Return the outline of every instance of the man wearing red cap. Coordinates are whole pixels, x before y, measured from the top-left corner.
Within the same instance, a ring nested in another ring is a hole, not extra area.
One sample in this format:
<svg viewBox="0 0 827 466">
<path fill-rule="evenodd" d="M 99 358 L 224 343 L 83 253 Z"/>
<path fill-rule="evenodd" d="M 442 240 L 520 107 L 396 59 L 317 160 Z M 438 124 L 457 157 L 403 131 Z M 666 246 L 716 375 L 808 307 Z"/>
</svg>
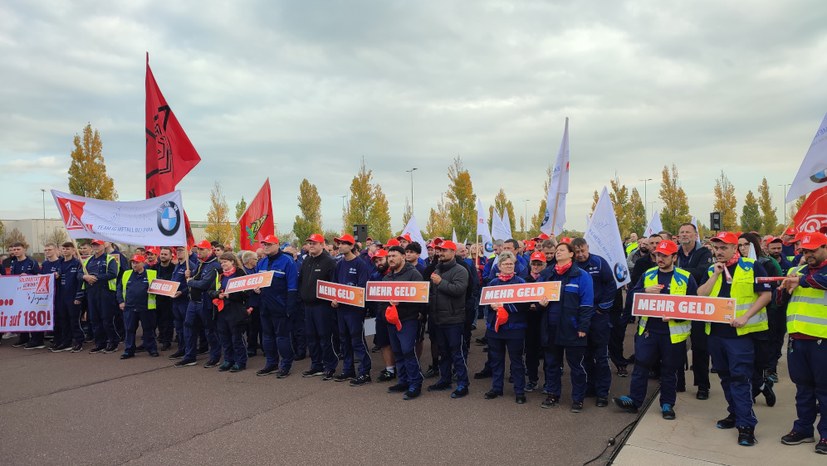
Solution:
<svg viewBox="0 0 827 466">
<path fill-rule="evenodd" d="M 94 240 L 91 242 L 93 254 L 86 262 L 79 273 L 85 283 L 84 287 L 86 291 L 89 318 L 92 323 L 92 330 L 94 334 L 95 346 L 89 353 L 111 353 L 116 351 L 120 341 L 114 323 L 117 304 L 115 295 L 119 270 L 119 262 L 112 256 L 105 253 L 105 242 L 101 240 Z"/>
<path fill-rule="evenodd" d="M 342 372 L 333 379 L 338 382 L 349 380 L 352 386 L 360 386 L 371 382 L 371 362 L 364 336 L 364 330 L 365 308 L 335 302 L 331 303 L 336 312 L 340 340 L 344 354 Z M 342 258 L 336 265 L 334 273 L 334 282 L 345 285 L 364 288 L 369 278 L 370 272 L 370 267 L 354 253 L 355 239 L 350 235 L 346 234 L 334 239 Z M 359 361 L 359 373 L 356 375 L 354 358 Z"/>
<path fill-rule="evenodd" d="M 305 335 L 311 361 L 310 368 L 302 373 L 302 377 L 311 377 L 322 376 L 324 380 L 332 380 L 338 361 L 332 342 L 333 330 L 336 326 L 336 317 L 330 302 L 318 299 L 316 295 L 317 284 L 318 280 L 333 281 L 336 262 L 325 249 L 325 240 L 322 235 L 315 233 L 309 236 L 305 243 L 308 253 L 301 265 L 301 271 L 299 275 L 299 285 L 300 297 L 305 307 Z"/>
<path fill-rule="evenodd" d="M 793 260 L 797 254 L 796 250 L 797 236 L 800 232 L 794 227 L 788 227 L 781 236 L 782 244 L 782 254 L 788 261 L 794 265 L 799 265 Z"/>
<path fill-rule="evenodd" d="M 176 248 L 177 258 L 177 262 L 174 267 L 171 280 L 179 283 L 178 291 L 172 299 L 173 323 L 178 339 L 176 351 L 167 357 L 171 360 L 181 359 L 185 354 L 185 340 L 184 323 L 189 302 L 189 293 L 187 287 L 187 281 L 185 274 L 189 267 L 187 263 L 190 259 L 187 255 L 186 247 L 180 246 Z M 195 268 L 194 264 L 191 268 Z"/>
<path fill-rule="evenodd" d="M 787 328 L 790 338 L 787 358 L 790 378 L 796 385 L 796 406 L 797 418 L 789 434 L 782 437 L 782 443 L 789 445 L 814 442 L 813 425 L 820 414 L 820 418 L 817 428 L 820 439 L 815 448 L 816 453 L 827 454 L 827 266 L 827 236 L 819 232 L 812 232 L 804 235 L 801 242 L 801 247 L 806 265 L 794 270 L 791 276 L 782 282 L 781 288 L 791 294 L 787 310 Z"/>
<path fill-rule="evenodd" d="M 541 356 L 543 350 L 541 342 L 542 332 L 542 314 L 536 302 L 529 305 L 529 311 L 526 316 L 525 356 L 526 374 L 528 380 L 525 387 L 525 392 L 532 392 L 538 387 L 539 381 L 539 367 Z M 532 283 L 542 281 L 541 275 L 547 266 L 546 257 L 544 253 L 540 251 L 536 251 L 530 255 L 529 268 L 522 278 L 528 283 Z"/>
<path fill-rule="evenodd" d="M 198 337 L 197 331 L 200 326 L 205 330 L 209 349 L 209 358 L 203 367 L 210 368 L 217 366 L 221 357 L 221 349 L 217 334 L 216 323 L 213 316 L 214 306 L 207 293 L 215 287 L 216 279 L 221 273 L 221 268 L 213 252 L 213 246 L 209 241 L 204 240 L 195 245 L 197 252 L 198 262 L 194 271 L 190 270 L 185 271 L 190 299 L 187 309 L 184 322 L 184 336 L 186 343 L 184 358 L 176 363 L 176 367 L 194 366 L 196 362 L 197 341 Z"/>
<path fill-rule="evenodd" d="M 131 259 L 131 269 L 124 272 L 117 286 L 116 296 L 120 309 L 123 313 L 126 333 L 124 352 L 119 359 L 128 359 L 134 357 L 136 349 L 135 341 L 138 322 L 140 320 L 142 329 L 143 347 L 153 357 L 158 357 L 155 335 L 156 321 L 156 295 L 148 293 L 149 285 L 156 279 L 157 271 L 145 268 L 146 257 L 136 254 Z"/>
<path fill-rule="evenodd" d="M 373 313 L 376 317 L 376 333 L 374 336 L 374 344 L 381 352 L 385 368 L 384 370 L 380 371 L 377 381 L 382 382 L 393 380 L 396 376 L 395 363 L 392 350 L 390 346 L 390 339 L 388 325 L 385 319 L 384 308 L 377 302 L 369 302 L 368 305 L 373 307 Z M 382 281 L 389 271 L 388 260 L 387 262 L 388 250 L 380 249 L 373 255 L 372 260 L 373 269 L 370 276 L 370 281 Z"/>
<path fill-rule="evenodd" d="M 629 396 L 620 396 L 614 400 L 617 405 L 628 412 L 637 413 L 646 398 L 649 371 L 658 363 L 660 368 L 660 402 L 663 419 L 675 420 L 674 408 L 676 401 L 677 374 L 682 371 L 686 350 L 685 343 L 691 331 L 690 322 L 685 320 L 665 319 L 650 317 L 640 317 L 635 344 L 635 364 L 631 379 Z M 632 300 L 635 293 L 682 295 L 697 295 L 697 283 L 688 271 L 676 267 L 678 250 L 678 245 L 671 241 L 665 240 L 657 244 L 654 254 L 657 266 L 649 269 L 630 291 L 627 299 Z"/>
<path fill-rule="evenodd" d="M 266 359 L 265 367 L 255 373 L 259 376 L 274 374 L 280 379 L 289 376 L 294 358 L 294 354 L 291 342 L 291 325 L 290 316 L 297 310 L 298 292 L 298 273 L 293 257 L 283 253 L 279 247 L 279 239 L 274 235 L 269 235 L 261 241 L 266 256 L 257 263 L 257 272 L 274 271 L 273 280 L 269 287 L 253 290 L 261 295 L 260 308 L 260 315 L 262 326 L 262 334 L 263 348 Z"/>
<path fill-rule="evenodd" d="M 768 330 L 766 307 L 771 298 L 771 286 L 767 283 L 757 283 L 756 278 L 768 276 L 762 265 L 754 260 L 740 256 L 737 250 L 738 236 L 730 232 L 719 232 L 711 241 L 716 262 L 709 268 L 705 282 L 700 284 L 697 294 L 704 296 L 734 298 L 736 302 L 735 317 L 729 324 L 719 323 L 706 323 L 706 332 L 709 336 L 708 344 L 713 366 L 721 379 L 721 385 L 728 404 L 728 417 L 717 421 L 717 427 L 723 429 L 738 428 L 738 445 L 751 446 L 756 442 L 754 432 L 757 420 L 752 408 L 753 403 L 751 381 L 755 365 L 754 344 L 749 334 L 756 332 L 764 332 Z"/>
</svg>

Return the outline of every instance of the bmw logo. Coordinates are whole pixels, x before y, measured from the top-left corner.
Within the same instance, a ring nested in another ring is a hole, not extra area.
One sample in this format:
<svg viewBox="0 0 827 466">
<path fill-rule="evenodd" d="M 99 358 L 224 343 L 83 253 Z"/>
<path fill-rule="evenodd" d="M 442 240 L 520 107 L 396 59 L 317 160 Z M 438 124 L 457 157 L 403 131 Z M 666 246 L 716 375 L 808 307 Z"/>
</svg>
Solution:
<svg viewBox="0 0 827 466">
<path fill-rule="evenodd" d="M 546 225 L 548 222 L 550 218 L 550 214 L 548 209 L 545 210 L 544 218 L 541 224 L 542 225 Z"/>
<path fill-rule="evenodd" d="M 494 251 L 492 242 L 485 242 L 484 247 L 486 253 L 490 253 Z"/>
<path fill-rule="evenodd" d="M 157 209 L 157 225 L 162 234 L 166 236 L 173 236 L 178 230 L 182 222 L 179 208 L 173 201 L 166 201 Z"/>
<path fill-rule="evenodd" d="M 615 278 L 617 282 L 621 282 L 625 281 L 628 275 L 628 269 L 626 264 L 620 262 L 615 264 L 613 268 Z"/>
</svg>

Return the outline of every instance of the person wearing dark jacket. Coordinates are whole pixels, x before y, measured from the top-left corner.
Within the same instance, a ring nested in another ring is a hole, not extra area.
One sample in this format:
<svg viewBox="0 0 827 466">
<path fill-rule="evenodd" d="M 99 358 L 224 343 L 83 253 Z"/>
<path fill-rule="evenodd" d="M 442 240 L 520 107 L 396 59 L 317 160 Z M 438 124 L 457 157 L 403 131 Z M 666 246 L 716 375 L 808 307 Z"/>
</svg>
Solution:
<svg viewBox="0 0 827 466">
<path fill-rule="evenodd" d="M 561 281 L 560 301 L 550 302 L 544 300 L 539 303 L 543 317 L 541 325 L 542 335 L 542 343 L 545 349 L 545 392 L 549 395 L 542 403 L 542 408 L 552 408 L 559 404 L 561 393 L 561 367 L 564 353 L 571 373 L 572 393 L 572 412 L 582 412 L 586 389 L 586 371 L 583 363 L 587 344 L 587 335 L 594 312 L 594 295 L 592 279 L 588 273 L 580 269 L 573 262 L 574 250 L 570 244 L 561 242 L 555 249 L 556 266 L 546 269 L 543 278 L 548 281 Z"/>
<path fill-rule="evenodd" d="M 179 246 L 176 250 L 178 262 L 173 270 L 172 281 L 178 282 L 179 286 L 172 300 L 173 318 L 173 323 L 177 337 L 177 350 L 167 358 L 171 360 L 182 358 L 185 353 L 185 342 L 184 323 L 189 300 L 189 293 L 187 287 L 185 273 L 188 269 L 188 259 L 185 247 Z"/>
<path fill-rule="evenodd" d="M 302 373 L 302 377 L 309 377 L 322 376 L 322 380 L 333 380 L 338 360 L 332 341 L 333 331 L 336 324 L 336 317 L 330 302 L 316 298 L 317 281 L 333 281 L 336 262 L 325 249 L 325 238 L 320 234 L 313 233 L 307 238 L 306 243 L 308 254 L 302 263 L 301 272 L 299 278 L 300 297 L 305 307 L 306 339 L 311 361 L 310 368 Z"/>
<path fill-rule="evenodd" d="M 83 281 L 88 308 L 88 317 L 91 322 L 95 342 L 95 346 L 89 353 L 112 353 L 116 351 L 120 341 L 120 336 L 116 333 L 115 322 L 115 312 L 117 305 L 115 294 L 120 267 L 118 259 L 105 253 L 105 241 L 95 239 L 91 242 L 93 255 L 85 260 L 79 274 Z"/>
<path fill-rule="evenodd" d="M 351 386 L 360 386 L 371 382 L 371 361 L 364 335 L 365 307 L 360 307 L 339 303 L 335 301 L 330 304 L 336 311 L 339 335 L 343 353 L 343 363 L 342 372 L 333 379 L 338 382 L 349 380 Z M 366 287 L 370 274 L 370 266 L 357 256 L 354 252 L 355 240 L 352 235 L 345 234 L 334 240 L 342 257 L 336 265 L 334 273 L 334 283 L 362 288 Z M 355 373 L 355 359 L 359 364 L 359 373 Z"/>
<path fill-rule="evenodd" d="M 492 382 L 491 389 L 484 394 L 485 399 L 493 399 L 503 395 L 503 390 L 505 367 L 505 354 L 508 350 L 510 362 L 510 371 L 513 382 L 516 402 L 523 405 L 526 401 L 525 392 L 525 368 L 523 360 L 523 355 L 526 327 L 526 314 L 529 308 L 529 303 L 496 303 L 491 305 L 486 321 L 486 336 L 489 346 L 489 361 L 492 373 Z M 523 279 L 516 275 L 515 270 L 517 259 L 512 251 L 502 251 L 498 257 L 498 273 L 489 282 L 487 286 L 497 286 L 524 283 Z M 485 294 L 485 287 L 481 292 Z"/>
<path fill-rule="evenodd" d="M 138 323 L 140 321 L 142 329 L 143 345 L 147 352 L 153 357 L 159 357 L 155 336 L 157 314 L 156 313 L 156 296 L 148 293 L 150 284 L 155 280 L 157 274 L 155 270 L 145 268 L 146 257 L 142 255 L 136 254 L 131 259 L 131 269 L 125 271 L 117 283 L 116 298 L 120 309 L 123 313 L 126 334 L 124 343 L 125 347 L 120 359 L 129 359 L 135 356 L 136 346 L 135 342 Z"/>
<path fill-rule="evenodd" d="M 247 352 L 248 357 L 256 356 L 258 349 L 261 345 L 261 325 L 259 308 L 260 306 L 260 295 L 253 293 L 248 293 L 247 298 L 247 305 L 250 311 L 246 332 Z M 259 259 L 254 251 L 245 251 L 240 254 L 239 258 L 246 274 L 252 274 L 256 273 L 256 265 Z"/>
<path fill-rule="evenodd" d="M 166 351 L 170 349 L 172 344 L 174 328 L 173 298 L 165 296 L 159 295 L 156 297 L 157 313 L 158 335 L 158 342 L 160 346 L 160 351 Z M 172 248 L 167 246 L 158 248 L 158 259 L 154 266 L 148 267 L 157 271 L 157 278 L 164 280 L 172 280 L 175 265 L 172 261 Z"/>
<path fill-rule="evenodd" d="M 527 315 L 527 324 L 525 344 L 525 352 L 526 370 L 528 381 L 525 388 L 526 393 L 533 391 L 537 388 L 539 381 L 539 367 L 541 356 L 543 349 L 541 343 L 541 326 L 542 316 L 537 303 L 530 303 Z M 522 278 L 528 283 L 541 281 L 543 272 L 547 267 L 546 257 L 541 251 L 536 251 L 530 255 L 529 267 L 526 273 Z"/>
<path fill-rule="evenodd" d="M 176 363 L 176 367 L 194 366 L 196 362 L 196 349 L 198 336 L 196 332 L 199 325 L 205 329 L 209 348 L 209 358 L 203 367 L 208 368 L 217 366 L 221 357 L 221 350 L 216 331 L 215 322 L 213 312 L 214 308 L 207 294 L 208 290 L 214 289 L 216 277 L 220 272 L 220 266 L 213 253 L 212 245 L 208 241 L 204 240 L 196 245 L 198 262 L 194 269 L 184 271 L 190 298 L 184 321 L 184 334 L 186 345 L 184 358 Z"/>
<path fill-rule="evenodd" d="M 390 340 L 390 344 L 394 355 L 398 383 L 388 388 L 388 393 L 404 393 L 403 399 L 408 400 L 418 397 L 421 393 L 421 387 L 423 380 L 415 349 L 421 315 L 424 311 L 423 306 L 415 303 L 390 301 L 379 303 L 379 312 L 383 314 L 383 319 L 387 324 Z M 392 246 L 388 251 L 387 258 L 390 272 L 383 277 L 383 281 L 422 281 L 422 276 L 411 264 L 406 262 L 404 249 L 399 246 Z M 396 315 L 394 319 L 394 310 Z"/>
<path fill-rule="evenodd" d="M 712 264 L 713 260 L 710 249 L 697 245 L 697 231 L 693 223 L 686 223 L 679 226 L 678 239 L 680 246 L 677 256 L 678 260 L 676 266 L 690 273 L 696 283 L 700 283 L 706 279 L 708 267 Z M 694 385 L 698 387 L 696 398 L 700 400 L 706 400 L 709 396 L 710 384 L 709 375 L 710 355 L 708 349 L 708 339 L 705 329 L 705 323 L 701 321 L 691 321 L 691 327 L 690 344 L 692 352 L 692 366 Z M 683 370 L 678 370 L 678 389 L 685 389 L 685 376 Z"/>
<path fill-rule="evenodd" d="M 457 389 L 451 394 L 451 398 L 461 398 L 468 394 L 469 381 L 463 342 L 466 319 L 466 296 L 469 286 L 469 275 L 467 270 L 455 260 L 456 244 L 452 241 L 446 240 L 435 246 L 440 250 L 439 262 L 430 277 L 431 285 L 431 310 L 436 327 L 437 346 L 440 352 L 440 377 L 437 383 L 428 387 L 428 391 L 438 391 L 452 389 L 451 374 L 451 366 L 457 379 Z"/>
<path fill-rule="evenodd" d="M 69 350 L 74 353 L 81 352 L 84 339 L 84 335 L 80 325 L 80 305 L 83 295 L 78 278 L 78 272 L 81 268 L 80 260 L 75 256 L 76 252 L 73 242 L 64 242 L 61 246 L 61 260 L 59 265 L 56 307 L 56 321 L 60 320 L 65 321 L 61 331 L 55 333 L 55 346 L 54 352 L 59 352 Z"/>
<path fill-rule="evenodd" d="M 217 311 L 216 327 L 223 353 L 224 361 L 217 369 L 222 372 L 229 371 L 235 373 L 246 369 L 247 361 L 247 350 L 243 335 L 247 327 L 251 309 L 247 304 L 248 291 L 225 293 L 229 279 L 245 276 L 246 272 L 236 256 L 230 252 L 224 252 L 219 259 L 221 273 L 216 278 L 215 289 L 208 292 Z"/>
<path fill-rule="evenodd" d="M 257 263 L 257 272 L 273 271 L 273 278 L 270 286 L 253 290 L 261 297 L 261 306 L 260 313 L 262 325 L 263 347 L 266 359 L 265 367 L 255 373 L 259 376 L 266 376 L 275 373 L 277 378 L 282 379 L 289 376 L 294 356 L 291 340 L 290 316 L 296 310 L 298 298 L 298 274 L 293 257 L 282 252 L 279 248 L 279 239 L 274 235 L 269 235 L 261 241 L 266 256 Z"/>
</svg>

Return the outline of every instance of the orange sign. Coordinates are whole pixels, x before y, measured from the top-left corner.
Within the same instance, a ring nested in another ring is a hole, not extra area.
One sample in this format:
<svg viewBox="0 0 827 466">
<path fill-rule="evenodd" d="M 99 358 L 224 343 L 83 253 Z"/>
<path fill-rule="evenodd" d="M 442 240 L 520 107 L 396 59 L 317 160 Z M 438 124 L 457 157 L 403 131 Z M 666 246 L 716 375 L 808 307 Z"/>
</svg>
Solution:
<svg viewBox="0 0 827 466">
<path fill-rule="evenodd" d="M 160 279 L 155 279 L 150 283 L 148 293 L 163 296 L 171 297 L 175 297 L 175 295 L 178 290 L 179 282 L 175 281 L 166 280 Z"/>
<path fill-rule="evenodd" d="M 544 296 L 550 301 L 559 301 L 561 281 L 526 283 L 483 287 L 481 292 L 480 305 L 488 305 L 498 303 L 514 303 L 539 302 Z"/>
<path fill-rule="evenodd" d="M 390 302 L 388 301 L 403 302 L 426 303 L 429 301 L 429 288 L 430 282 L 410 281 L 368 281 L 366 287 L 366 301 L 373 301 Z"/>
<path fill-rule="evenodd" d="M 225 292 L 226 294 L 260 288 L 269 287 L 272 282 L 274 271 L 267 271 L 234 278 L 228 280 Z"/>
<path fill-rule="evenodd" d="M 721 323 L 730 323 L 735 317 L 736 300 L 731 298 L 718 298 L 698 296 L 685 296 L 658 294 L 636 293 L 634 297 L 632 308 L 632 314 L 637 316 L 666 317 L 671 319 L 692 320 Z"/>
<path fill-rule="evenodd" d="M 334 301 L 344 304 L 360 307 L 364 307 L 365 303 L 365 291 L 363 288 L 345 285 L 321 280 L 317 280 L 316 297 L 323 300 Z"/>
</svg>

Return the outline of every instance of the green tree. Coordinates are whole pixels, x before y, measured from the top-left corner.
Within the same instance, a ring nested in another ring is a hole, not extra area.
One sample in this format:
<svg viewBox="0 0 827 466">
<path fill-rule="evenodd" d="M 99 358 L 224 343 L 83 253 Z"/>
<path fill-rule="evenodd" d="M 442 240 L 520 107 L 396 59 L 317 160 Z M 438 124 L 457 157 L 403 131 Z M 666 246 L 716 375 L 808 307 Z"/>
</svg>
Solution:
<svg viewBox="0 0 827 466">
<path fill-rule="evenodd" d="M 721 176 L 716 179 L 716 183 L 714 189 L 714 195 L 713 210 L 721 213 L 721 225 L 723 230 L 728 231 L 733 231 L 738 228 L 736 207 L 737 209 L 737 199 L 735 195 L 735 190 L 734 186 L 728 179 L 723 171 L 721 171 Z"/>
<path fill-rule="evenodd" d="M 229 208 L 219 183 L 216 180 L 210 194 L 210 208 L 207 215 L 207 224 L 205 228 L 205 233 L 208 241 L 217 241 L 223 245 L 233 239 L 232 228 L 229 217 Z"/>
<path fill-rule="evenodd" d="M 73 140 L 74 148 L 71 153 L 71 163 L 68 171 L 70 193 L 78 195 L 97 199 L 110 200 L 117 200 L 118 196 L 114 186 L 113 179 L 107 175 L 106 166 L 102 151 L 102 144 L 98 130 L 92 130 L 91 124 L 87 124 L 83 129 L 83 136 L 75 135 Z"/>
<path fill-rule="evenodd" d="M 447 171 L 450 183 L 445 196 L 445 208 L 447 209 L 451 226 L 455 229 L 458 238 L 473 237 L 476 233 L 476 199 L 469 171 L 463 167 L 461 158 L 457 157 Z"/>
<path fill-rule="evenodd" d="M 758 195 L 759 193 L 758 203 L 761 213 L 762 223 L 762 227 L 760 230 L 762 234 L 771 234 L 776 231 L 778 223 L 778 218 L 776 210 L 772 205 L 772 198 L 768 184 L 767 179 L 763 178 L 761 183 L 758 188 Z"/>
<path fill-rule="evenodd" d="M 646 217 L 646 213 L 642 198 L 636 188 L 632 188 L 628 209 L 630 211 L 629 218 L 629 233 L 633 232 L 641 235 L 644 231 L 646 227 L 648 219 Z"/>
<path fill-rule="evenodd" d="M 547 203 L 547 199 L 546 199 L 552 175 L 552 169 L 549 165 L 546 170 L 546 178 L 543 189 L 543 195 L 540 202 L 538 212 L 537 214 L 532 216 L 531 221 L 531 228 L 528 234 L 532 237 L 535 237 L 540 234 L 540 228 L 546 215 Z"/>
<path fill-rule="evenodd" d="M 630 200 L 630 196 L 629 191 L 625 184 L 621 184 L 619 178 L 610 180 L 610 188 L 609 192 L 610 198 L 613 204 L 614 210 L 618 224 L 618 227 L 622 237 L 627 237 L 632 231 L 631 227 L 632 219 L 632 212 L 628 205 Z"/>
<path fill-rule="evenodd" d="M 375 237 L 382 238 L 389 238 L 391 234 L 391 219 L 388 201 L 380 185 L 377 184 L 373 186 L 373 201 L 369 211 L 368 232 Z"/>
<path fill-rule="evenodd" d="M 787 224 L 790 224 L 801 207 L 805 201 L 808 195 L 803 195 L 796 199 L 793 205 L 789 210 L 789 212 Z"/>
<path fill-rule="evenodd" d="M 512 225 L 512 236 L 515 229 L 516 221 L 513 204 L 507 197 L 503 189 L 501 188 L 495 197 L 495 204 L 489 208 L 489 222 L 493 221 L 493 212 L 498 212 L 500 214 L 507 210 L 509 221 Z M 450 231 L 447 233 L 450 235 Z"/>
<path fill-rule="evenodd" d="M 760 232 L 762 227 L 762 217 L 761 215 L 758 201 L 751 190 L 749 190 L 745 198 L 744 205 L 742 209 L 741 222 L 741 228 L 743 232 L 751 232 L 753 231 Z"/>
<path fill-rule="evenodd" d="M 321 199 L 316 186 L 306 179 L 302 179 L 299 187 L 298 206 L 301 212 L 295 217 L 292 230 L 295 234 L 299 241 L 303 241 L 314 233 L 321 233 L 322 229 L 321 206 Z"/>
<path fill-rule="evenodd" d="M 679 182 L 679 177 L 676 165 L 672 164 L 671 174 L 668 166 L 664 166 L 662 173 L 662 181 L 659 193 L 660 198 L 664 204 L 663 208 L 660 215 L 661 222 L 665 230 L 676 234 L 681 224 L 689 222 L 691 219 L 689 212 L 688 200 L 685 192 Z"/>
<path fill-rule="evenodd" d="M 240 250 L 240 226 L 237 224 L 241 217 L 247 209 L 247 203 L 243 196 L 242 196 L 241 200 L 235 205 L 236 223 L 233 227 L 234 248 L 236 251 Z"/>
</svg>

